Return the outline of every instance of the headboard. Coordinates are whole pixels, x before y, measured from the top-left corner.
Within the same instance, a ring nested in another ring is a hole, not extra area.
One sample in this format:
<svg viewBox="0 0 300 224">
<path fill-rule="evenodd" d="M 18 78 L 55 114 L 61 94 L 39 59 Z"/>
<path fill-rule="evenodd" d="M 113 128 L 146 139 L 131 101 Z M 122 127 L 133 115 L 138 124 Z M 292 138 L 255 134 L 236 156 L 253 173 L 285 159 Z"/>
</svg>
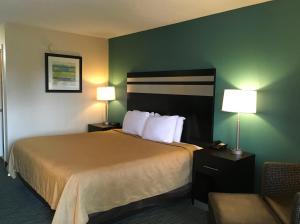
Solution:
<svg viewBox="0 0 300 224">
<path fill-rule="evenodd" d="M 127 74 L 127 110 L 136 110 L 154 112 L 164 115 L 180 115 L 186 117 L 184 124 L 181 142 L 203 145 L 213 140 L 214 99 L 215 91 L 215 81 L 216 69 L 198 69 L 196 70 L 159 71 L 151 72 L 131 72 Z"/>
</svg>

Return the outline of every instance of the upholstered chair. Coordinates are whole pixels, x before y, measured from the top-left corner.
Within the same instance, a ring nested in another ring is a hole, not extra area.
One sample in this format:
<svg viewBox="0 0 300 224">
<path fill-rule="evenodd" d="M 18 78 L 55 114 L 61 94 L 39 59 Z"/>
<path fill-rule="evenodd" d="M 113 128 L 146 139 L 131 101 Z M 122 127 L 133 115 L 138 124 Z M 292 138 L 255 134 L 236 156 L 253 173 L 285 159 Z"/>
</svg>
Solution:
<svg viewBox="0 0 300 224">
<path fill-rule="evenodd" d="M 246 224 L 250 223 L 261 224 L 271 223 L 296 224 L 300 224 L 300 164 L 272 162 L 266 162 L 263 167 L 261 195 L 253 194 L 223 193 L 209 193 L 209 222 L 216 224 L 236 224 L 241 223 Z"/>
</svg>

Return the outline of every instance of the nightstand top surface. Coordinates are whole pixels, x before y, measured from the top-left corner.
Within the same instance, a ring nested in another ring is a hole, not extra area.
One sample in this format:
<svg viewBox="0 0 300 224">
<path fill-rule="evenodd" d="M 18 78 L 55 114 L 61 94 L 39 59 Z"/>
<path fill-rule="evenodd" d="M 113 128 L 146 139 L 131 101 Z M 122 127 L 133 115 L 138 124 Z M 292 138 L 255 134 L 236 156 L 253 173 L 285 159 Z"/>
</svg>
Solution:
<svg viewBox="0 0 300 224">
<path fill-rule="evenodd" d="M 234 161 L 236 161 L 250 157 L 254 157 L 256 155 L 243 151 L 244 152 L 240 155 L 236 155 L 231 152 L 232 150 L 227 149 L 219 150 L 206 148 L 206 149 L 199 150 L 195 151 L 201 153 L 206 153 L 212 156 L 213 156 L 229 160 Z"/>
<path fill-rule="evenodd" d="M 92 124 L 87 124 L 89 125 L 101 128 L 120 128 L 120 124 L 118 123 L 111 124 L 99 123 L 94 123 Z"/>
</svg>

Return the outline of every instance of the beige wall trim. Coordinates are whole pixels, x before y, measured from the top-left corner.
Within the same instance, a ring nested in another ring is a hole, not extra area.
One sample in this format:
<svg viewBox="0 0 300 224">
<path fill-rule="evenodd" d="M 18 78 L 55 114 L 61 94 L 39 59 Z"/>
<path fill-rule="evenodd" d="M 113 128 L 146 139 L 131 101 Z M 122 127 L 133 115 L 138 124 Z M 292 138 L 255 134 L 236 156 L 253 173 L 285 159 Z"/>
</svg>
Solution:
<svg viewBox="0 0 300 224">
<path fill-rule="evenodd" d="M 6 84 L 6 53 L 4 44 L 1 44 L 0 48 L 1 66 L 1 84 L 2 108 L 2 131 L 3 157 L 4 161 L 8 161 L 8 157 L 7 153 L 8 149 L 7 132 L 7 104 L 6 87 L 5 82 Z"/>
</svg>

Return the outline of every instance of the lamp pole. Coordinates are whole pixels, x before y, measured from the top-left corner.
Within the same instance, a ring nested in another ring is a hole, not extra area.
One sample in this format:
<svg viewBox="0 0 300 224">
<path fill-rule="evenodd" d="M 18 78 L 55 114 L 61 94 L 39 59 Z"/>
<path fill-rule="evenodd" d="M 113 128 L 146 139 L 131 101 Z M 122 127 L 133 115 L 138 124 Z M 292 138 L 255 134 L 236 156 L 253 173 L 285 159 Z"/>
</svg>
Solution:
<svg viewBox="0 0 300 224">
<path fill-rule="evenodd" d="M 106 104 L 106 121 L 104 123 L 105 125 L 109 125 L 108 116 L 108 105 L 109 101 L 107 99 Z"/>
<path fill-rule="evenodd" d="M 237 116 L 237 126 L 236 141 L 236 146 L 235 150 L 231 151 L 234 153 L 232 154 L 241 155 L 242 153 L 242 152 L 240 148 L 240 114 L 238 111 Z"/>
</svg>

